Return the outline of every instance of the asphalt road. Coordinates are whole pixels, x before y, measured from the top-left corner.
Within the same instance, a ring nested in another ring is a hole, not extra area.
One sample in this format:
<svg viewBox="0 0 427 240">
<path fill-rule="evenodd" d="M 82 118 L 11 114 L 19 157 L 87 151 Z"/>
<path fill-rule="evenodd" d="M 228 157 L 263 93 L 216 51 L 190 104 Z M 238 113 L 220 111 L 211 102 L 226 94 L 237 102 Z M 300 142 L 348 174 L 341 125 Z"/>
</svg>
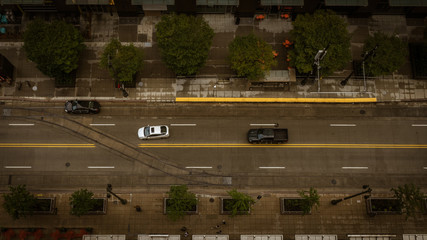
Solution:
<svg viewBox="0 0 427 240">
<path fill-rule="evenodd" d="M 0 151 L 1 185 L 24 183 L 30 185 L 56 189 L 74 186 L 85 187 L 102 187 L 107 182 L 114 182 L 115 186 L 139 187 L 182 183 L 178 178 L 152 169 L 138 162 L 132 161 L 80 134 L 35 119 L 48 114 L 58 119 L 68 118 L 127 143 L 138 151 L 149 152 L 158 160 L 192 172 L 197 171 L 225 178 L 225 183 L 238 187 L 265 188 L 306 188 L 312 186 L 332 191 L 342 191 L 368 184 L 377 189 L 387 190 L 398 185 L 412 182 L 427 189 L 427 117 L 420 116 L 420 108 L 411 106 L 387 107 L 351 105 L 343 106 L 302 105 L 298 106 L 198 105 L 177 106 L 165 105 L 131 105 L 104 104 L 100 115 L 77 116 L 65 114 L 60 104 L 45 105 L 42 109 L 37 104 L 25 105 L 26 113 L 15 111 L 16 106 L 3 108 L 13 110 L 0 120 Z M 246 132 L 255 125 L 267 126 L 275 124 L 289 129 L 289 143 L 280 145 L 253 145 L 247 143 Z M 136 134 L 139 127 L 157 124 L 169 124 L 171 137 L 167 139 L 143 141 L 138 139 Z"/>
</svg>

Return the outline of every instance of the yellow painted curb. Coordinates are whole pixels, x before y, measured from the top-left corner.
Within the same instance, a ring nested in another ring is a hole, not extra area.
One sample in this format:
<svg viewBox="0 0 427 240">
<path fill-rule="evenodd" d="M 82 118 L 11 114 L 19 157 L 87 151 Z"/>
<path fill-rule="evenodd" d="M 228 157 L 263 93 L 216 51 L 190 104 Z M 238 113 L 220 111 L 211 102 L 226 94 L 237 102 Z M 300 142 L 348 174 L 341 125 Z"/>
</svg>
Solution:
<svg viewBox="0 0 427 240">
<path fill-rule="evenodd" d="M 303 103 L 350 103 L 377 102 L 377 98 L 212 98 L 206 97 L 208 98 L 186 97 L 177 97 L 175 102 L 242 102 L 249 103 L 253 102 L 272 103 L 294 103 L 298 102 Z"/>
</svg>

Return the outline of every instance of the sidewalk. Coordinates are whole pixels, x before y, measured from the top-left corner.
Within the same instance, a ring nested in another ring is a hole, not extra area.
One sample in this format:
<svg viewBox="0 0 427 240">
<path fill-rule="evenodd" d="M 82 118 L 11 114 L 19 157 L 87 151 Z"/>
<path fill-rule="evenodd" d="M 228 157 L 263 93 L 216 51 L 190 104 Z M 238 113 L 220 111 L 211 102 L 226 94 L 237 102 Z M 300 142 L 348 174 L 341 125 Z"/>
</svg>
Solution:
<svg viewBox="0 0 427 240">
<path fill-rule="evenodd" d="M 252 214 L 233 217 L 220 214 L 220 197 L 227 197 L 226 190 L 219 192 L 211 192 L 205 189 L 189 189 L 197 194 L 199 201 L 198 215 L 188 215 L 174 223 L 163 214 L 163 198 L 167 197 L 166 188 L 147 193 L 135 192 L 118 192 L 120 197 L 128 200 L 128 204 L 123 205 L 115 198 L 108 199 L 107 215 L 86 215 L 78 217 L 69 214 L 70 208 L 68 199 L 71 193 L 41 193 L 36 196 L 43 197 L 56 197 L 57 215 L 36 215 L 13 221 L 7 215 L 1 207 L 0 212 L 0 225 L 5 228 L 44 228 L 45 235 L 44 239 L 50 239 L 50 233 L 61 227 L 78 229 L 90 227 L 94 230 L 93 234 L 126 234 L 127 239 L 136 239 L 138 234 L 184 234 L 179 230 L 185 225 L 190 235 L 197 234 L 204 235 L 215 234 L 219 230 L 214 227 L 219 224 L 222 234 L 229 235 L 231 239 L 240 239 L 240 235 L 283 234 L 285 239 L 294 239 L 294 234 L 337 234 L 339 239 L 347 239 L 347 234 L 368 234 L 372 235 L 389 234 L 396 235 L 396 239 L 402 239 L 402 233 L 425 234 L 427 219 L 424 214 L 415 220 L 411 218 L 405 221 L 405 215 L 388 215 L 369 217 L 366 211 L 366 205 L 362 195 L 342 202 L 337 205 L 331 205 L 330 200 L 342 198 L 349 195 L 341 195 L 321 194 L 320 205 L 318 209 L 313 209 L 311 215 L 282 215 L 280 212 L 279 197 L 297 197 L 296 193 L 283 192 L 269 193 L 263 193 L 262 198 L 254 204 Z M 105 197 L 105 192 L 95 192 L 95 197 Z M 140 205 L 143 212 L 137 212 L 133 206 Z M 258 193 L 252 192 L 250 193 L 254 198 Z M 223 220 L 227 221 L 225 225 L 221 225 Z M 211 203 L 210 198 L 215 199 Z"/>
<path fill-rule="evenodd" d="M 105 14 L 93 20 L 92 27 L 92 42 L 86 42 L 87 48 L 82 55 L 75 88 L 55 88 L 53 81 L 42 74 L 32 62 L 28 61 L 22 48 L 22 42 L 0 42 L 0 53 L 7 57 L 16 67 L 16 80 L 12 86 L 2 84 L 0 98 L 6 99 L 27 98 L 35 98 L 43 100 L 60 100 L 74 98 L 93 98 L 109 100 L 129 100 L 159 102 L 205 101 L 214 102 L 230 101 L 255 102 L 380 102 L 407 101 L 427 101 L 427 81 L 410 79 L 410 68 L 409 63 L 399 70 L 400 74 L 366 80 L 366 92 L 363 79 L 351 78 L 345 87 L 339 84 L 351 71 L 350 67 L 327 78 L 321 80 L 320 93 L 316 81 L 309 81 L 304 87 L 300 83 L 301 79 L 282 88 L 273 88 L 249 89 L 247 80 L 233 78 L 227 62 L 228 44 L 236 35 L 243 35 L 253 31 L 267 41 L 279 54 L 279 64 L 273 70 L 287 69 L 284 57 L 286 53 L 281 42 L 288 36 L 292 26 L 290 21 L 279 19 L 266 19 L 260 22 L 250 22 L 246 24 L 235 25 L 233 14 L 208 14 L 204 16 L 216 33 L 206 66 L 202 68 L 197 79 L 176 79 L 171 71 L 162 63 L 156 43 L 153 38 L 155 25 L 161 18 L 150 16 L 121 24 L 116 15 Z M 145 62 L 143 71 L 139 75 L 136 88 L 126 89 L 130 96 L 124 98 L 120 90 L 114 88 L 113 81 L 106 70 L 99 68 L 99 57 L 106 43 L 114 36 L 124 42 L 130 42 L 144 49 Z M 410 40 L 418 40 L 422 37 L 419 24 L 408 22 L 401 16 L 374 16 L 364 20 L 348 18 L 349 31 L 352 35 L 351 43 L 353 56 L 360 56 L 363 42 L 371 32 L 378 30 L 386 32 L 397 31 L 400 37 Z M 32 90 L 33 85 L 37 87 L 37 91 Z M 19 91 L 20 82 L 22 86 Z"/>
</svg>

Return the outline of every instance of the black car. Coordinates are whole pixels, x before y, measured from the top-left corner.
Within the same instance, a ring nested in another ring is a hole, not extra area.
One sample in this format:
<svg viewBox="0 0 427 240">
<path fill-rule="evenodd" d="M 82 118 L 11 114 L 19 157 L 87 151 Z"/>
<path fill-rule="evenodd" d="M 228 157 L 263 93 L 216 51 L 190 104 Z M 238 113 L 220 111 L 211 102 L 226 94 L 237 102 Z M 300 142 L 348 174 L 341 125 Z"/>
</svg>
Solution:
<svg viewBox="0 0 427 240">
<path fill-rule="evenodd" d="M 77 100 L 73 100 L 71 101 L 67 101 L 65 104 L 65 112 L 70 113 L 80 114 L 99 113 L 100 111 L 100 104 L 96 101 L 87 101 L 83 100 L 81 101 Z"/>
</svg>

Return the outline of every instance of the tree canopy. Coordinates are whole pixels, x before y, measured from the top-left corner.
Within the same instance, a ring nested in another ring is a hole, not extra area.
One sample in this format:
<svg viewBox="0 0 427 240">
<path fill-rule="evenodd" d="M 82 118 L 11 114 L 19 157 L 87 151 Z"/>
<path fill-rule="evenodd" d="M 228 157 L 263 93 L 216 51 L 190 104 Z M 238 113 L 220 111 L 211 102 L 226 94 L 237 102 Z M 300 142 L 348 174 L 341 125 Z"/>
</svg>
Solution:
<svg viewBox="0 0 427 240">
<path fill-rule="evenodd" d="M 401 209 L 405 211 L 406 216 L 406 220 L 409 217 L 413 217 L 417 214 L 415 213 L 419 213 L 423 210 L 423 206 L 422 206 L 424 198 L 424 194 L 420 192 L 420 188 L 416 186 L 413 184 L 406 184 L 403 186 L 398 186 L 397 188 L 393 188 L 390 190 L 394 193 L 394 197 L 398 199 Z"/>
<path fill-rule="evenodd" d="M 246 194 L 239 192 L 235 189 L 232 190 L 227 192 L 232 198 L 234 200 L 227 202 L 229 206 L 226 206 L 227 209 L 231 209 L 231 217 L 235 216 L 239 213 L 247 213 L 252 207 L 252 205 L 256 202 L 253 198 Z"/>
<path fill-rule="evenodd" d="M 170 217 L 174 221 L 184 216 L 186 211 L 188 211 L 192 210 L 195 205 L 197 205 L 198 200 L 197 199 L 194 193 L 188 192 L 188 187 L 185 185 L 181 185 L 177 186 L 172 186 L 170 187 L 170 191 L 168 192 L 169 196 L 169 198 L 167 202 L 166 212 L 169 218 Z"/>
<path fill-rule="evenodd" d="M 15 187 L 9 186 L 10 193 L 4 194 L 3 196 L 4 200 L 3 205 L 4 208 L 11 217 L 16 220 L 27 215 L 31 215 L 37 204 L 36 199 L 33 194 L 32 194 L 27 190 L 25 185 L 19 185 Z"/>
<path fill-rule="evenodd" d="M 170 69 L 177 75 L 195 75 L 205 63 L 211 46 L 214 34 L 213 30 L 201 16 L 193 16 L 170 14 L 172 15 L 164 15 L 161 20 L 156 26 L 156 37 L 163 60 Z"/>
<path fill-rule="evenodd" d="M 229 45 L 229 56 L 231 64 L 231 68 L 236 71 L 239 77 L 247 77 L 248 79 L 255 80 L 264 77 L 265 73 L 271 69 L 271 66 L 275 66 L 277 62 L 274 58 L 272 47 L 263 40 L 257 37 L 253 33 L 243 37 L 237 36 Z"/>
<path fill-rule="evenodd" d="M 93 197 L 94 194 L 86 189 L 80 189 L 72 194 L 69 199 L 71 207 L 71 214 L 76 216 L 80 216 L 85 214 L 95 207 L 96 201 Z"/>
<path fill-rule="evenodd" d="M 370 51 L 376 47 L 374 46 L 378 46 L 372 55 L 366 58 L 365 63 L 365 70 L 367 75 L 377 76 L 389 74 L 399 69 L 405 62 L 408 55 L 408 48 L 407 43 L 402 41 L 396 36 L 388 36 L 384 33 L 378 32 L 366 40 L 363 50 L 366 52 Z"/>
<path fill-rule="evenodd" d="M 24 33 L 24 50 L 26 51 L 28 59 L 36 63 L 37 64 L 37 68 L 47 76 L 57 78 L 69 73 L 78 68 L 78 64 L 81 51 L 84 49 L 83 38 L 79 31 L 74 26 L 63 21 L 54 21 L 50 23 L 40 20 L 35 20 L 28 24 L 26 31 Z"/>
<path fill-rule="evenodd" d="M 309 191 L 302 190 L 298 192 L 300 196 L 301 197 L 302 197 L 304 201 L 302 203 L 301 207 L 303 211 L 303 214 L 307 214 L 310 213 L 310 212 L 313 207 L 317 208 L 319 206 L 320 202 L 320 197 L 317 192 L 317 190 L 312 187 L 309 190 Z"/>
<path fill-rule="evenodd" d="M 108 45 L 105 48 L 101 58 L 100 66 L 109 70 L 110 74 L 115 80 L 123 82 L 130 82 L 133 80 L 133 76 L 142 68 L 143 62 L 143 54 L 142 50 L 137 48 L 131 44 L 127 46 L 123 45 L 116 39 L 112 39 Z"/>
<path fill-rule="evenodd" d="M 347 24 L 344 19 L 337 15 L 332 10 L 318 10 L 313 14 L 299 15 L 293 23 L 293 30 L 290 31 L 294 42 L 294 48 L 290 51 L 291 63 L 300 73 L 307 73 L 313 70 L 314 59 L 319 50 L 322 50 L 329 46 L 327 53 L 320 64 L 321 68 L 321 74 L 326 76 L 337 70 L 342 69 L 351 61 L 350 42 L 350 36 L 347 29 Z"/>
</svg>

